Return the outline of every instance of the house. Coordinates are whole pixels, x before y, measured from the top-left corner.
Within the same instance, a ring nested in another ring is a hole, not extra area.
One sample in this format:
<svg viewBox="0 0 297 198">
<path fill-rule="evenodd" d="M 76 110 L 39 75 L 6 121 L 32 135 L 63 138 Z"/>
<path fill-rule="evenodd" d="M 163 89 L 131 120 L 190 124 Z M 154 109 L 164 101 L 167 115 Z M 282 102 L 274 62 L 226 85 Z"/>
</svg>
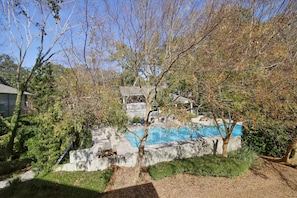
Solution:
<svg viewBox="0 0 297 198">
<path fill-rule="evenodd" d="M 123 86 L 119 88 L 122 96 L 124 106 L 125 104 L 127 116 L 131 119 L 135 118 L 133 117 L 145 118 L 146 109 L 145 96 L 152 96 L 148 93 L 156 91 L 154 87 L 145 87 L 127 86 Z M 190 99 L 174 94 L 169 95 L 171 96 L 172 100 L 176 107 L 180 104 L 189 104 L 190 106 L 190 112 L 188 113 L 193 113 L 193 105 L 194 101 Z M 154 110 L 151 114 L 152 119 L 153 118 L 157 117 L 159 112 Z"/>
<path fill-rule="evenodd" d="M 17 89 L 14 88 L 10 86 L 9 85 L 1 76 L 0 78 L 0 115 L 4 117 L 8 117 L 12 115 L 13 113 L 14 108 L 16 100 L 17 93 Z M 26 108 L 27 95 L 33 95 L 27 92 L 24 92 L 23 98 L 22 101 L 22 106 L 21 113 L 24 113 Z"/>
</svg>

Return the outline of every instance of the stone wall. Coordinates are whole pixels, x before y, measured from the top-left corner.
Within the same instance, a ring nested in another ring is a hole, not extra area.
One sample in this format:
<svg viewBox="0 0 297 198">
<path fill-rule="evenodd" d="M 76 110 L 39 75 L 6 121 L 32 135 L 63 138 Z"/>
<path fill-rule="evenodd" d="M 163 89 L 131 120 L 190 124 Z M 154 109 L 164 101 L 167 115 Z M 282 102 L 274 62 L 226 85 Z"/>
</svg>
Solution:
<svg viewBox="0 0 297 198">
<path fill-rule="evenodd" d="M 207 138 L 200 138 L 196 140 L 180 142 L 148 147 L 146 148 L 144 158 L 142 164 L 145 167 L 161 162 L 193 157 L 200 156 L 213 153 L 214 143 L 218 139 L 218 145 L 217 154 L 222 154 L 222 139 L 219 137 L 209 137 Z M 70 151 L 70 163 L 59 167 L 56 171 L 92 171 L 103 170 L 107 168 L 112 165 L 115 165 L 125 167 L 134 167 L 136 163 L 137 153 L 128 153 L 124 155 L 111 156 L 111 157 L 98 158 L 90 149 L 83 149 L 85 150 Z M 228 150 L 230 151 L 235 150 L 241 147 L 241 137 L 232 137 L 230 140 Z"/>
</svg>

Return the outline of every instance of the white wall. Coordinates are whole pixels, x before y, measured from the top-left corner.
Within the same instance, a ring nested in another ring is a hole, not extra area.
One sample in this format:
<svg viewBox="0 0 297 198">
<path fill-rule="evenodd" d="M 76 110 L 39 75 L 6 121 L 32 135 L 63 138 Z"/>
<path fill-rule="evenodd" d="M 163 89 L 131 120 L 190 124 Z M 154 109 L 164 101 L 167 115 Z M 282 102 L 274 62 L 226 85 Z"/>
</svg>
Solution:
<svg viewBox="0 0 297 198">
<path fill-rule="evenodd" d="M 132 118 L 137 117 L 143 118 L 145 117 L 146 109 L 145 105 L 147 104 L 144 103 L 129 103 L 131 104 L 126 104 L 126 112 L 128 116 L 128 117 L 132 119 Z"/>
<path fill-rule="evenodd" d="M 168 144 L 160 145 L 156 148 L 148 147 L 145 151 L 145 153 L 142 164 L 145 167 L 161 162 L 167 161 L 171 161 L 176 159 L 189 158 L 191 157 L 202 156 L 206 154 L 213 154 L 214 143 L 218 139 L 218 145 L 217 154 L 222 154 L 222 145 L 223 143 L 221 137 L 209 137 L 207 138 L 202 138 L 192 141 L 188 141 Z M 90 149 L 83 149 L 85 150 L 73 151 L 70 152 L 70 163 L 60 167 L 55 171 L 77 171 L 75 170 L 92 171 L 103 170 L 107 168 L 112 165 L 115 165 L 125 167 L 134 167 L 136 163 L 137 153 L 128 153 L 124 155 L 113 156 L 109 157 L 99 158 L 92 153 Z M 228 151 L 236 150 L 241 147 L 241 137 L 231 137 L 229 144 Z"/>
</svg>

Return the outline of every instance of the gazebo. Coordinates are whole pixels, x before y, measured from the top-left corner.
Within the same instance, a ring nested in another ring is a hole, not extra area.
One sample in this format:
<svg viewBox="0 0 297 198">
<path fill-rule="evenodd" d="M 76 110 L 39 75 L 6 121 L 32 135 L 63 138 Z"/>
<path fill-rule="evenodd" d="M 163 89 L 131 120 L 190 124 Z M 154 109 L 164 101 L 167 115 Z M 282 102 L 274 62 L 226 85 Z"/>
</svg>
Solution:
<svg viewBox="0 0 297 198">
<path fill-rule="evenodd" d="M 127 114 L 129 118 L 137 117 L 144 118 L 145 116 L 146 110 L 145 101 L 145 97 L 152 96 L 148 93 L 155 91 L 153 87 L 145 87 L 127 86 L 123 86 L 119 88 L 122 96 L 123 103 L 125 106 Z M 188 98 L 184 97 L 174 94 L 169 94 L 172 98 L 172 100 L 176 107 L 180 104 L 189 104 L 190 106 L 190 113 L 193 113 L 193 105 L 194 101 Z"/>
</svg>

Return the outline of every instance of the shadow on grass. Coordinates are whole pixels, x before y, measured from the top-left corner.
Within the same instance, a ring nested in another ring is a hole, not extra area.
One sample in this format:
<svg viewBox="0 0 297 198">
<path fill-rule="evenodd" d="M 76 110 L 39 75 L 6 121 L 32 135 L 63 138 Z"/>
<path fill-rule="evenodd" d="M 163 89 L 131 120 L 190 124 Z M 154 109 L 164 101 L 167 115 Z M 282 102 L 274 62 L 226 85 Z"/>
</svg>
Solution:
<svg viewBox="0 0 297 198">
<path fill-rule="evenodd" d="M 94 197 L 99 198 L 117 198 L 127 197 L 132 198 L 136 197 L 147 198 L 158 198 L 158 195 L 152 183 L 150 183 L 129 187 L 115 190 L 103 193 L 98 192 L 93 190 L 86 189 L 74 186 L 65 185 L 52 182 L 46 181 L 39 179 L 32 179 L 34 180 L 23 182 L 17 182 L 13 183 L 8 187 L 0 190 L 0 197 L 18 198 L 32 198 L 39 197 L 46 198 L 44 197 L 64 198 L 73 197 L 86 198 L 90 198 Z"/>
<path fill-rule="evenodd" d="M 67 197 L 80 197 L 78 198 L 87 197 L 100 197 L 99 192 L 94 191 L 73 186 L 70 186 L 38 179 L 34 179 L 29 181 L 23 182 L 15 182 L 10 185 L 10 186 L 0 190 L 0 197 L 19 198 L 43 197 L 43 198 L 48 197 L 62 198 Z"/>
<path fill-rule="evenodd" d="M 143 184 L 135 186 L 119 189 L 118 189 L 101 194 L 97 197 L 104 198 L 121 198 L 125 197 L 134 198 L 157 198 L 159 197 L 152 183 L 145 183 L 147 184 Z"/>
<path fill-rule="evenodd" d="M 0 161 L 0 176 L 1 180 L 5 179 L 5 176 L 3 175 L 8 175 L 12 173 L 23 169 L 30 166 L 32 160 L 27 158 L 25 159 L 18 159 L 11 161 L 6 161 L 8 162 L 2 161 Z"/>
</svg>

